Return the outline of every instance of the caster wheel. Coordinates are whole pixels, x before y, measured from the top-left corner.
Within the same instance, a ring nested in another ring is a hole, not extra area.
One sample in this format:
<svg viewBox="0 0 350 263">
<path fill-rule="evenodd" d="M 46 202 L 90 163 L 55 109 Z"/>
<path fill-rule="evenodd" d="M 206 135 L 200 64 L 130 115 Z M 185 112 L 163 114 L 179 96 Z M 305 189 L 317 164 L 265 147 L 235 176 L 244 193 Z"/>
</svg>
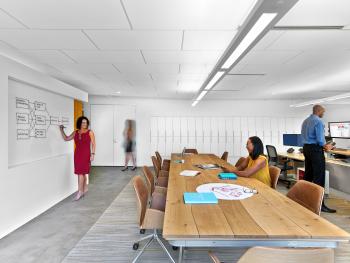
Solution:
<svg viewBox="0 0 350 263">
<path fill-rule="evenodd" d="M 174 246 L 172 246 L 172 248 L 174 251 L 178 250 L 178 247 Z"/>
<path fill-rule="evenodd" d="M 133 250 L 138 250 L 139 246 L 139 243 L 134 243 L 133 246 Z"/>
<path fill-rule="evenodd" d="M 140 232 L 140 234 L 145 234 L 145 229 L 141 229 Z"/>
</svg>

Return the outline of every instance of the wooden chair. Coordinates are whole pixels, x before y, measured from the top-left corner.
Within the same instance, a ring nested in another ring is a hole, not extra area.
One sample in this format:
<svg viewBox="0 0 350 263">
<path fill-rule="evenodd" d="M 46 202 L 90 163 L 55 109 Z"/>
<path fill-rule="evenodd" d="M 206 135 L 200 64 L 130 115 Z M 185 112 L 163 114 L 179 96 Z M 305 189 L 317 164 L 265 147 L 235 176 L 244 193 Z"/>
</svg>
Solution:
<svg viewBox="0 0 350 263">
<path fill-rule="evenodd" d="M 228 158 L 228 152 L 226 151 L 222 154 L 221 159 L 227 162 Z"/>
<path fill-rule="evenodd" d="M 283 262 L 294 263 L 334 263 L 334 250 L 330 248 L 276 248 L 258 247 L 254 247 L 247 250 L 243 256 L 236 262 L 239 263 L 279 263 Z M 209 252 L 209 256 L 210 256 L 214 263 L 221 263 L 220 261 L 213 253 Z"/>
<path fill-rule="evenodd" d="M 277 189 L 276 188 L 278 182 L 279 176 L 281 172 L 281 169 L 275 166 L 270 166 L 269 168 L 269 172 L 271 180 L 271 186 L 273 189 Z"/>
<path fill-rule="evenodd" d="M 133 184 L 136 195 L 137 207 L 139 225 L 140 229 L 148 229 L 153 230 L 153 234 L 149 235 L 138 240 L 133 244 L 133 249 L 137 250 L 141 241 L 148 240 L 144 247 L 142 248 L 132 262 L 135 263 L 140 257 L 145 250 L 153 241 L 157 241 L 161 248 L 165 251 L 171 262 L 176 263 L 172 257 L 159 237 L 157 230 L 163 228 L 164 215 L 164 211 L 162 211 L 157 207 L 153 205 L 153 202 L 149 207 L 148 199 L 149 193 L 145 184 L 140 175 L 133 178 Z"/>
<path fill-rule="evenodd" d="M 324 188 L 316 184 L 304 180 L 300 180 L 288 191 L 287 196 L 288 197 L 306 208 L 318 215 L 320 215 L 321 207 L 324 194 Z"/>
<path fill-rule="evenodd" d="M 244 157 L 240 157 L 238 161 L 236 162 L 235 167 L 237 167 L 245 161 L 247 159 Z"/>
<path fill-rule="evenodd" d="M 169 171 L 167 171 L 161 170 L 161 168 L 157 159 L 155 156 L 153 156 L 151 157 L 153 165 L 155 172 L 157 178 L 162 177 L 168 177 L 169 173 Z"/>
<path fill-rule="evenodd" d="M 161 170 L 169 171 L 170 167 L 170 160 L 166 159 L 162 160 L 162 158 L 159 152 L 157 151 L 156 150 L 155 154 L 161 168 Z"/>
<path fill-rule="evenodd" d="M 167 185 L 168 181 L 166 177 L 160 177 L 158 181 L 156 182 L 153 174 L 150 169 L 146 166 L 143 166 L 142 170 L 144 175 L 146 179 L 146 183 L 151 196 L 154 192 L 165 194 L 163 195 L 166 195 L 167 191 Z"/>
<path fill-rule="evenodd" d="M 185 148 L 184 151 L 184 153 L 191 154 L 198 154 L 198 153 L 197 149 Z"/>
</svg>

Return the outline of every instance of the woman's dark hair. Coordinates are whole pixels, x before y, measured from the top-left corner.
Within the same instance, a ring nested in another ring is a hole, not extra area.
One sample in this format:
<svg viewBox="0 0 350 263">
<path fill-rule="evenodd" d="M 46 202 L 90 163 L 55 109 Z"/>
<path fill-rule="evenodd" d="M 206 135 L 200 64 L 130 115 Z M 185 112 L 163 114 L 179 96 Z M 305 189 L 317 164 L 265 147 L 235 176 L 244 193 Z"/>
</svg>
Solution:
<svg viewBox="0 0 350 263">
<path fill-rule="evenodd" d="M 76 124 L 77 129 L 81 129 L 81 125 L 83 120 L 86 120 L 87 121 L 87 125 L 89 128 L 89 121 L 87 117 L 83 116 L 82 116 L 78 118 Z"/>
<path fill-rule="evenodd" d="M 256 160 L 259 156 L 264 154 L 264 149 L 263 144 L 260 138 L 256 136 L 251 136 L 253 137 L 249 137 L 249 139 L 253 145 L 253 150 L 251 154 L 250 152 L 250 157 L 254 160 Z"/>
</svg>

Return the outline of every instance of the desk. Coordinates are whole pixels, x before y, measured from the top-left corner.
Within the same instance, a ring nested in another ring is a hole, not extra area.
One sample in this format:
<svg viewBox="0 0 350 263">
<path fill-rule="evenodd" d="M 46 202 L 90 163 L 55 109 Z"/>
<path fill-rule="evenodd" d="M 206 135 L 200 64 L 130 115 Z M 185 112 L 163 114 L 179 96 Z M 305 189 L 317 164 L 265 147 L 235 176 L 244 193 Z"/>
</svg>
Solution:
<svg viewBox="0 0 350 263">
<path fill-rule="evenodd" d="M 259 193 L 247 199 L 236 201 L 219 200 L 219 205 L 185 205 L 183 199 L 183 192 L 195 192 L 197 186 L 206 183 L 223 181 L 217 178 L 218 170 L 201 170 L 201 174 L 195 177 L 183 177 L 178 174 L 185 169 L 199 170 L 192 165 L 208 163 L 218 164 L 227 168 L 231 165 L 212 154 L 183 156 L 185 163 L 175 163 L 174 160 L 183 159 L 180 155 L 173 154 L 171 159 L 166 206 L 163 229 L 163 236 L 171 245 L 179 247 L 179 262 L 182 262 L 183 249 L 187 247 L 241 247 L 264 246 L 287 247 L 337 247 L 339 242 L 349 242 L 350 234 L 310 211 L 273 189 L 253 178 L 244 178 L 240 177 L 234 181 L 225 181 L 257 189 Z"/>
<path fill-rule="evenodd" d="M 350 156 L 350 150 L 338 149 L 334 148 L 336 149 L 328 151 L 331 152 L 329 153 L 340 154 L 346 156 Z"/>
<path fill-rule="evenodd" d="M 300 161 L 304 162 L 305 158 L 303 154 L 301 153 L 293 153 L 282 152 L 278 153 L 279 156 L 294 160 Z M 340 160 L 328 157 L 326 157 L 326 163 L 334 164 L 347 167 L 350 167 L 350 163 L 347 163 Z M 335 153 L 333 150 L 331 153 Z M 338 152 L 339 154 L 339 151 Z"/>
</svg>

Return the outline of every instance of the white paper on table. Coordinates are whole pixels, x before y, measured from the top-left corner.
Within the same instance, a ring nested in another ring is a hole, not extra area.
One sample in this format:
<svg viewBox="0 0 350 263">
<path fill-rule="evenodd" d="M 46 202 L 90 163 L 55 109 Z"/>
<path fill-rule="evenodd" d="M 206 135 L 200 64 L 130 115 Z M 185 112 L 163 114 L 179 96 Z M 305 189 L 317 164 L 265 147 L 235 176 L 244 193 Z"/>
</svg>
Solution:
<svg viewBox="0 0 350 263">
<path fill-rule="evenodd" d="M 199 174 L 200 173 L 199 171 L 191 170 L 183 170 L 180 174 L 180 175 L 185 176 L 195 176 Z"/>
</svg>

